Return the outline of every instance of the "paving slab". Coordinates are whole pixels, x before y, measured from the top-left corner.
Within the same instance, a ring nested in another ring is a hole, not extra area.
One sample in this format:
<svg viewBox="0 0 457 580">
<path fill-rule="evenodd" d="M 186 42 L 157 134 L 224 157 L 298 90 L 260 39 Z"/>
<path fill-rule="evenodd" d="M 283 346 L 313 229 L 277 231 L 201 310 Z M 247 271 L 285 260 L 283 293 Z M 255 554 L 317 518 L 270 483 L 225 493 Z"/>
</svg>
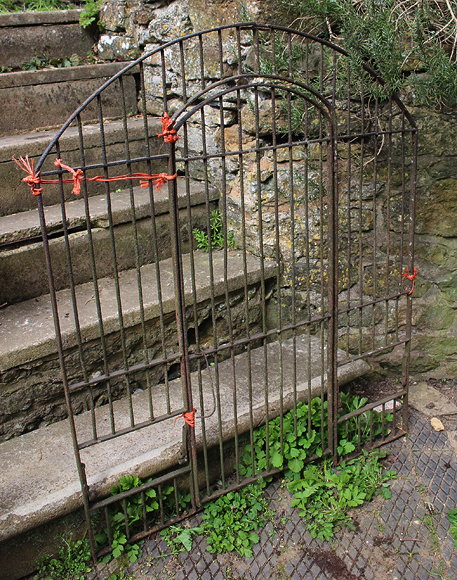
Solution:
<svg viewBox="0 0 457 580">
<path fill-rule="evenodd" d="M 27 61 L 36 56 L 46 56 L 50 58 L 62 58 L 69 57 L 73 54 L 77 54 L 82 57 L 86 57 L 88 52 L 92 50 L 96 38 L 93 31 L 80 27 L 79 18 L 82 10 L 69 10 L 42 12 L 22 12 L 7 14 L 0 14 L 0 25 L 2 37 L 2 49 L 0 53 L 0 65 L 6 68 L 13 67 L 21 67 Z"/>
<path fill-rule="evenodd" d="M 0 97 L 2 104 L 2 115 L 0 119 L 0 136 L 10 135 L 60 125 L 93 93 L 114 75 L 123 69 L 128 63 L 120 63 L 96 64 L 5 73 L 0 76 Z M 122 116 L 124 105 L 127 115 L 134 115 L 138 112 L 136 84 L 134 76 L 130 73 L 123 74 L 122 89 L 117 81 L 103 92 L 102 99 L 104 118 L 118 118 Z M 96 121 L 98 117 L 97 105 L 95 102 L 84 109 L 81 115 L 83 121 Z M 18 109 L 22 114 L 17 114 Z"/>
</svg>

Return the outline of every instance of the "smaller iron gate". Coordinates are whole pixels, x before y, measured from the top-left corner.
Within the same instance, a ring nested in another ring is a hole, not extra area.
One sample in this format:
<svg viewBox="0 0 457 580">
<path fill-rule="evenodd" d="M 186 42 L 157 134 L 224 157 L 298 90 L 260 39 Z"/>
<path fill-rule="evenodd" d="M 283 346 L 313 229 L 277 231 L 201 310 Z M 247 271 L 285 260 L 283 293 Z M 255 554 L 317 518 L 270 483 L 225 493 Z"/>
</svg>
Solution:
<svg viewBox="0 0 457 580">
<path fill-rule="evenodd" d="M 391 441 L 406 433 L 409 347 L 411 338 L 411 295 L 414 284 L 413 246 L 417 129 L 397 96 L 382 100 L 372 88 L 379 81 L 368 68 L 358 70 L 345 51 L 325 41 L 282 27 L 243 23 L 192 34 L 166 44 L 132 63 L 102 86 L 67 121 L 30 172 L 28 182 L 37 197 L 64 390 L 93 552 L 98 551 L 96 536 L 108 551 L 124 537 L 131 542 L 196 510 L 212 498 L 284 468 L 284 449 L 290 438 L 309 437 L 311 450 L 293 466 L 299 471 L 307 461 L 326 455 L 334 458 Z M 367 359 L 379 363 L 401 359 L 402 380 L 387 396 L 351 399 L 340 387 L 368 371 Z M 147 458 L 112 488 L 113 496 L 99 500 L 101 490 L 90 462 L 98 453 L 111 459 L 112 473 L 124 472 L 133 454 Z M 141 117 L 130 118 L 123 79 L 132 74 L 137 76 Z M 104 98 L 117 93 L 120 121 L 104 117 Z M 49 221 L 48 204 L 61 208 L 59 224 Z M 56 234 L 64 242 L 65 266 L 53 245 Z M 72 135 L 78 147 L 69 149 L 63 138 Z M 69 201 L 69 181 L 79 201 Z M 155 117 L 158 111 L 165 111 L 160 127 Z M 96 111 L 97 125 L 87 122 Z M 136 476 L 155 475 L 145 482 Z M 109 136 L 119 130 L 121 141 Z"/>
</svg>

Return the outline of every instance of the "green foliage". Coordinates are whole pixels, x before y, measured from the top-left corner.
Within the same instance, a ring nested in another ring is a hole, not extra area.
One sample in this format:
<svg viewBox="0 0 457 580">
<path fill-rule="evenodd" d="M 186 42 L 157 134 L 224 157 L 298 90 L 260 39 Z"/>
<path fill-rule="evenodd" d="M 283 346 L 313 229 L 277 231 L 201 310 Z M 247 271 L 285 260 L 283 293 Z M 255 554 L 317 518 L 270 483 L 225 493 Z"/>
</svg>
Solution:
<svg viewBox="0 0 457 580">
<path fill-rule="evenodd" d="M 292 506 L 298 507 L 311 534 L 322 539 L 330 539 L 338 525 L 352 525 L 348 510 L 370 500 L 376 492 L 386 498 L 390 497 L 388 481 L 396 475 L 391 471 L 383 473 L 380 460 L 384 456 L 379 452 L 364 453 L 361 458 L 344 461 L 336 468 L 327 459 L 320 465 L 307 463 L 311 457 L 322 457 L 325 446 L 328 423 L 328 402 L 315 397 L 310 403 L 298 403 L 297 408 L 253 431 L 253 445 L 247 445 L 243 448 L 239 469 L 240 475 L 249 476 L 273 467 L 284 470 L 288 488 L 293 495 Z M 252 557 L 252 547 L 259 542 L 258 530 L 272 514 L 263 493 L 266 480 L 262 479 L 238 491 L 231 491 L 205 506 L 201 525 L 194 528 L 174 525 L 160 532 L 173 554 L 191 550 L 195 535 L 205 535 L 210 553 L 238 552 L 241 556 Z M 126 532 L 127 527 L 131 536 L 142 527 L 144 512 L 151 516 L 147 524 L 158 521 L 159 499 L 156 489 L 150 488 L 139 494 L 134 494 L 120 502 L 118 508 L 111 508 L 109 514 L 112 537 L 112 554 L 105 559 L 125 555 L 132 563 L 139 557 L 140 544 L 129 544 Z M 384 419 L 375 411 L 367 411 L 339 425 L 339 456 L 350 454 L 362 443 L 375 438 L 383 431 L 383 426 L 393 420 L 392 415 L 384 414 Z M 175 487 L 161 487 L 161 504 L 164 520 L 176 515 Z M 341 393 L 342 415 L 359 410 L 366 405 L 368 399 Z M 124 476 L 111 491 L 115 495 L 143 486 L 142 480 L 134 476 Z M 184 509 L 189 505 L 190 495 L 177 492 L 179 507 Z M 108 543 L 106 530 L 96 536 L 96 541 L 104 547 Z"/>
<path fill-rule="evenodd" d="M 160 533 L 174 554 L 192 549 L 193 537 L 199 534 L 206 536 L 208 547 L 208 551 L 212 553 L 223 553 L 235 551 L 242 556 L 248 557 L 252 556 L 252 547 L 259 542 L 259 536 L 256 531 L 264 525 L 270 515 L 267 502 L 263 495 L 264 481 L 259 481 L 238 491 L 230 492 L 205 506 L 201 525 L 194 528 L 189 528 L 181 526 L 172 526 Z"/>
<path fill-rule="evenodd" d="M 244 488 L 239 491 L 231 492 L 206 505 L 203 514 L 203 525 L 208 544 L 208 551 L 212 553 L 222 553 L 235 551 L 242 556 L 252 557 L 252 547 L 259 542 L 258 529 L 266 523 L 268 515 L 267 501 L 263 496 L 263 486 L 260 481 Z"/>
<path fill-rule="evenodd" d="M 337 526 L 344 525 L 351 527 L 351 518 L 348 513 L 349 510 L 371 500 L 376 492 L 386 498 L 390 498 L 389 481 L 396 476 L 395 471 L 388 471 L 384 472 L 380 460 L 384 455 L 379 452 L 364 452 L 361 457 L 343 462 L 335 468 L 330 460 L 324 460 L 320 465 L 310 464 L 304 469 L 299 479 L 292 481 L 288 484 L 288 488 L 294 497 L 290 505 L 298 508 L 308 530 L 312 537 L 327 540 L 333 537 Z"/>
<path fill-rule="evenodd" d="M 206 231 L 201 230 L 197 228 L 193 229 L 193 234 L 196 241 L 198 249 L 201 249 L 208 253 L 210 246 L 210 236 L 211 238 L 211 248 L 214 250 L 221 250 L 224 246 L 224 233 L 223 229 L 222 216 L 220 210 L 212 210 L 210 216 L 210 221 L 209 226 L 210 230 L 210 234 Z M 234 232 L 227 232 L 227 246 L 231 248 L 235 247 Z"/>
<path fill-rule="evenodd" d="M 433 0 L 418 2 L 414 0 L 385 0 L 378 2 L 371 0 L 278 0 L 273 17 L 294 27 L 335 42 L 345 48 L 351 56 L 349 71 L 350 77 L 349 82 L 354 92 L 360 92 L 363 86 L 366 95 L 384 99 L 405 88 L 412 79 L 414 91 L 422 104 L 443 108 L 457 108 L 457 51 L 455 15 L 452 11 L 452 4 L 440 3 Z M 385 82 L 381 85 L 374 82 L 364 70 L 362 64 L 368 64 Z M 346 69 L 338 69 L 337 75 L 342 86 L 348 82 Z M 294 71 L 300 70 L 299 61 L 295 56 Z M 411 69 L 419 73 L 409 78 Z"/>
<path fill-rule="evenodd" d="M 60 548 L 56 557 L 46 555 L 38 560 L 38 570 L 35 579 L 46 580 L 83 580 L 86 573 L 91 571 L 89 564 L 91 557 L 89 543 L 86 539 L 73 542 L 64 538 L 63 544 Z"/>
<path fill-rule="evenodd" d="M 97 25 L 100 30 L 103 30 L 103 26 L 99 19 L 99 15 L 103 0 L 88 0 L 84 6 L 83 11 L 80 15 L 80 23 L 81 27 L 86 28 Z"/>
<path fill-rule="evenodd" d="M 457 550 L 457 507 L 456 509 L 450 510 L 447 515 L 448 520 L 451 524 L 450 530 L 449 531 L 454 540 L 454 546 Z"/>
<path fill-rule="evenodd" d="M 0 13 L 6 13 L 22 11 L 44 11 L 65 10 L 73 7 L 73 5 L 69 4 L 62 0 L 0 0 Z"/>
<path fill-rule="evenodd" d="M 419 75 L 414 75 L 412 78 L 414 87 L 419 101 L 430 106 L 442 108 L 457 108 L 457 66 L 449 61 L 449 57 L 442 47 L 434 45 L 428 47 L 422 46 L 422 58 L 427 72 Z"/>
<path fill-rule="evenodd" d="M 171 550 L 173 555 L 185 551 L 189 551 L 192 549 L 193 537 L 204 532 L 204 527 L 200 526 L 192 528 L 177 525 L 173 525 L 159 532 Z"/>
<path fill-rule="evenodd" d="M 50 59 L 45 56 L 33 56 L 30 60 L 23 63 L 21 68 L 25 71 L 30 70 L 39 70 L 45 68 L 66 68 L 83 64 L 82 60 L 77 54 L 73 54 L 68 58 L 62 58 Z"/>
<path fill-rule="evenodd" d="M 326 437 L 328 425 L 328 402 L 315 397 L 310 403 L 298 403 L 296 409 L 272 420 L 266 425 L 255 430 L 253 434 L 253 445 L 249 444 L 243 448 L 239 469 L 242 475 L 247 476 L 270 469 L 271 467 L 286 470 L 286 477 L 293 479 L 299 476 L 305 465 L 305 461 L 314 456 L 321 457 L 326 446 Z M 343 456 L 356 450 L 357 446 L 375 439 L 381 434 L 383 429 L 382 414 L 375 411 L 368 411 L 339 425 L 338 455 Z M 365 398 L 341 393 L 342 415 L 361 409 L 369 401 Z M 393 420 L 393 414 L 384 414 L 384 425 Z"/>
<path fill-rule="evenodd" d="M 159 496 L 156 490 L 151 487 L 138 494 L 134 494 L 110 508 L 109 513 L 109 521 L 112 537 L 111 546 L 112 552 L 104 557 L 104 561 L 109 561 L 112 557 L 117 558 L 124 554 L 130 562 L 136 562 L 140 553 L 140 543 L 129 543 L 128 538 L 143 529 L 143 518 L 145 513 L 148 518 L 148 523 L 153 524 L 158 522 L 160 518 L 160 507 Z M 160 494 L 164 519 L 177 515 L 174 495 L 175 489 L 172 485 L 161 487 Z M 146 482 L 135 476 L 128 475 L 120 478 L 118 483 L 110 490 L 113 496 L 137 488 L 151 481 L 149 478 Z M 97 534 L 95 538 L 98 545 L 102 547 L 108 546 L 108 530 L 103 530 Z M 190 496 L 179 491 L 178 496 L 178 507 L 184 509 L 189 504 Z M 130 531 L 127 537 L 126 528 Z"/>
</svg>

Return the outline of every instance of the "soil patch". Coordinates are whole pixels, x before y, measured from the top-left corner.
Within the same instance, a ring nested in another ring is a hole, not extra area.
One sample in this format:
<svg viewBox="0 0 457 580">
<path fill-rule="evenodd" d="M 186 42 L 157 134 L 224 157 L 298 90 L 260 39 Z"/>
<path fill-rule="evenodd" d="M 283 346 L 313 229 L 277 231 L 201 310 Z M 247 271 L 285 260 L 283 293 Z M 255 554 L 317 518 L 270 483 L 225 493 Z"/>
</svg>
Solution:
<svg viewBox="0 0 457 580">
<path fill-rule="evenodd" d="M 323 572 L 329 573 L 330 578 L 337 580 L 358 580 L 358 577 L 351 573 L 348 569 L 345 563 L 335 552 L 328 550 L 319 550 L 308 553 L 308 554 Z"/>
</svg>

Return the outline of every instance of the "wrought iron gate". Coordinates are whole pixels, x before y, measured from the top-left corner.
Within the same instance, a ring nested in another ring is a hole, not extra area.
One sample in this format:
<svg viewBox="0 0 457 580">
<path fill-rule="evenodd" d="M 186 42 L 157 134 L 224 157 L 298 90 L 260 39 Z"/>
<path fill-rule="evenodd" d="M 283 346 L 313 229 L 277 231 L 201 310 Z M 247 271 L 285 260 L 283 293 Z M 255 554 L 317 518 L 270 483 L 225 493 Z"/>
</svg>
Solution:
<svg viewBox="0 0 457 580">
<path fill-rule="evenodd" d="M 328 454 L 337 460 L 341 454 L 383 444 L 406 433 L 409 346 L 411 338 L 411 293 L 414 283 L 413 245 L 417 132 L 413 120 L 397 97 L 384 94 L 381 82 L 370 69 L 356 64 L 342 49 L 323 40 L 282 27 L 243 23 L 192 34 L 168 43 L 132 63 L 93 94 L 62 127 L 30 173 L 29 183 L 38 201 L 63 383 L 93 552 L 96 532 L 105 528 L 108 550 L 122 529 L 128 539 L 136 539 L 199 508 L 202 503 L 230 489 L 284 468 L 283 451 L 289 437 L 312 436 L 317 442 L 303 462 Z M 341 386 L 369 371 L 368 362 L 401 366 L 401 379 L 389 393 L 350 403 Z M 127 473 L 129 464 L 134 472 L 114 488 L 112 497 L 101 499 L 112 474 Z M 138 106 L 127 94 L 133 77 L 138 91 Z M 264 443 L 260 454 L 253 449 L 260 428 Z M 64 241 L 65 261 L 54 246 L 57 238 Z M 102 486 L 99 465 L 89 465 L 105 457 Z M 145 457 L 140 467 L 130 458 Z M 153 476 L 147 482 L 133 477 Z M 161 129 L 156 117 L 163 112 Z"/>
</svg>

